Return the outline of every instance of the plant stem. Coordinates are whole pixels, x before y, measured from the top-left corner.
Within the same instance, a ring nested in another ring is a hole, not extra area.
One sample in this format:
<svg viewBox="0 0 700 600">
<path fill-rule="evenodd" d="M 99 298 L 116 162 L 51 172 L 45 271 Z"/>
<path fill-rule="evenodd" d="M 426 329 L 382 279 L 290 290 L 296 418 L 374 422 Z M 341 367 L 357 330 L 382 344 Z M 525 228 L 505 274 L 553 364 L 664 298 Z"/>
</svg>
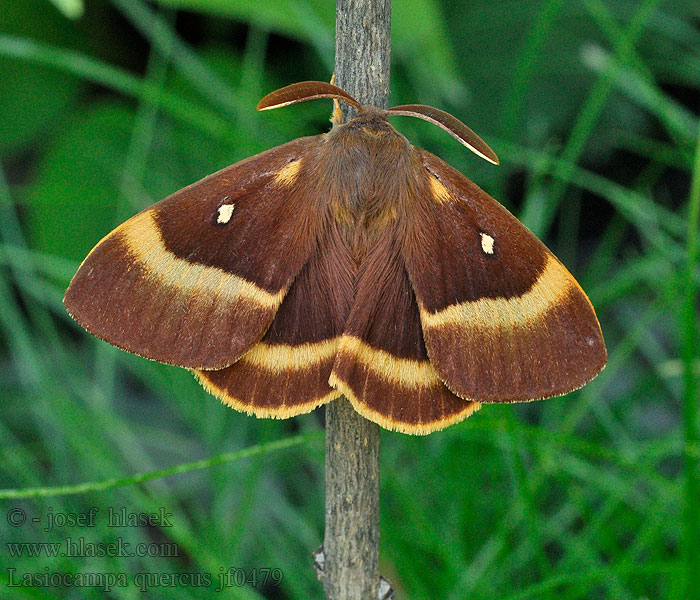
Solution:
<svg viewBox="0 0 700 600">
<path fill-rule="evenodd" d="M 324 546 L 324 590 L 328 600 L 376 600 L 379 581 L 379 426 L 359 416 L 344 397 L 326 406 L 326 522 Z M 335 83 L 362 103 L 386 108 L 388 104 L 391 41 L 390 34 L 391 0 L 337 0 Z M 344 118 L 352 116 L 344 105 Z"/>
<path fill-rule="evenodd" d="M 341 397 L 327 406 L 326 413 L 326 500 L 324 552 L 324 591 L 328 600 L 376 600 L 379 577 L 379 427 L 359 415 L 345 398 Z"/>
<path fill-rule="evenodd" d="M 391 40 L 390 34 L 391 24 L 391 0 L 337 0 L 336 25 L 335 84 L 342 88 L 362 104 L 369 104 L 382 108 L 388 108 Z M 344 111 L 347 118 L 351 114 Z"/>
</svg>

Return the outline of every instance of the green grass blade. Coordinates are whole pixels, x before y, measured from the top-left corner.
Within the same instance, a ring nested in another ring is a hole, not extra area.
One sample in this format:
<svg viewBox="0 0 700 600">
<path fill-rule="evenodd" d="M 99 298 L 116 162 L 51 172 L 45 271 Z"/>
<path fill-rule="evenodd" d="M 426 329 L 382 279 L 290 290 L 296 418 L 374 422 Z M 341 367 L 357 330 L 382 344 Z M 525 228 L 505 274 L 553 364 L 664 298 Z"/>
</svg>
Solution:
<svg viewBox="0 0 700 600">
<path fill-rule="evenodd" d="M 165 92 L 125 71 L 78 52 L 67 50 L 25 38 L 9 35 L 0 35 L 0 54 L 56 68 L 132 97 L 141 98 L 158 105 L 176 119 L 193 126 L 217 139 L 231 143 L 230 123 L 208 109 L 204 108 L 174 94 Z"/>
<path fill-rule="evenodd" d="M 686 484 L 685 495 L 684 534 L 686 581 L 686 597 L 691 597 L 691 593 L 700 589 L 700 485 L 697 454 L 700 444 L 700 436 L 698 432 L 698 408 L 700 387 L 693 366 L 699 354 L 697 329 L 698 325 L 697 303 L 698 297 L 698 286 L 695 276 L 699 265 L 698 232 L 700 216 L 700 129 L 698 135 L 688 208 L 687 253 L 687 263 L 680 330 L 682 334 L 681 346 L 684 366 L 683 379 L 683 415 L 685 439 L 684 460 Z"/>
<path fill-rule="evenodd" d="M 603 72 L 595 83 L 579 113 L 565 147 L 561 153 L 562 163 L 556 174 L 557 179 L 550 192 L 546 212 L 538 219 L 530 218 L 526 207 L 523 219 L 531 224 L 533 230 L 537 235 L 546 231 L 552 219 L 557 206 L 566 189 L 572 168 L 576 164 L 593 132 L 596 124 L 607 103 L 614 84 L 609 73 Z M 645 0 L 638 8 L 624 33 L 614 41 L 613 54 L 625 63 L 633 60 L 632 53 L 635 44 L 643 32 L 646 24 L 660 3 L 660 0 Z"/>
<path fill-rule="evenodd" d="M 529 36 L 525 43 L 517 65 L 516 71 L 506 97 L 501 113 L 500 123 L 501 135 L 507 139 L 512 139 L 524 103 L 527 97 L 528 85 L 535 74 L 535 69 L 541 56 L 550 31 L 555 24 L 564 4 L 564 0 L 546 0 L 540 12 Z"/>
<path fill-rule="evenodd" d="M 225 453 L 206 459 L 191 462 L 183 463 L 159 470 L 135 474 L 127 477 L 114 478 L 71 485 L 61 486 L 0 490 L 0 500 L 9 499 L 52 497 L 102 491 L 120 487 L 134 485 L 174 475 L 212 467 L 256 456 L 266 455 L 277 451 L 321 440 L 324 432 L 315 431 L 262 444 L 255 445 L 241 450 Z"/>
<path fill-rule="evenodd" d="M 175 32 L 166 20 L 140 0 L 112 0 L 112 3 L 162 54 L 168 55 L 172 53 L 173 64 L 208 101 L 230 115 L 235 115 L 241 112 L 241 101 L 232 90 L 230 84 L 215 73 L 189 47 Z"/>
</svg>

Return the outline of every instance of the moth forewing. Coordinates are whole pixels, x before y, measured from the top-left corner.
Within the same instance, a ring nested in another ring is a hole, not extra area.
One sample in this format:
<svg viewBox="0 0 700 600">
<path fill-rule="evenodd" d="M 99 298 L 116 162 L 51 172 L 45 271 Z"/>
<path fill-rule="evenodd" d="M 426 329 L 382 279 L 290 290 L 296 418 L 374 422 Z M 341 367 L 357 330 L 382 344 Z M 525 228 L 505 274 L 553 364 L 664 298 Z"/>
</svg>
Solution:
<svg viewBox="0 0 700 600">
<path fill-rule="evenodd" d="M 67 310 L 89 332 L 121 348 L 158 361 L 189 368 L 218 369 L 233 363 L 263 337 L 293 280 L 311 254 L 317 222 L 309 200 L 276 179 L 295 161 L 301 161 L 321 142 L 320 136 L 295 140 L 227 168 L 181 190 L 119 226 L 92 250 L 71 282 L 64 299 Z M 265 252 L 259 250 L 262 239 L 266 240 Z"/>
<path fill-rule="evenodd" d="M 422 151 L 427 178 L 438 178 L 447 193 L 416 198 L 417 217 L 412 226 L 420 230 L 408 240 L 420 239 L 423 244 L 408 243 L 404 248 L 404 257 L 420 309 L 423 334 L 430 359 L 446 385 L 459 396 L 481 402 L 509 402 L 533 400 L 564 394 L 583 386 L 600 371 L 606 362 L 606 352 L 599 324 L 592 305 L 571 274 L 541 242 L 501 205 L 461 174 L 430 153 Z"/>
</svg>

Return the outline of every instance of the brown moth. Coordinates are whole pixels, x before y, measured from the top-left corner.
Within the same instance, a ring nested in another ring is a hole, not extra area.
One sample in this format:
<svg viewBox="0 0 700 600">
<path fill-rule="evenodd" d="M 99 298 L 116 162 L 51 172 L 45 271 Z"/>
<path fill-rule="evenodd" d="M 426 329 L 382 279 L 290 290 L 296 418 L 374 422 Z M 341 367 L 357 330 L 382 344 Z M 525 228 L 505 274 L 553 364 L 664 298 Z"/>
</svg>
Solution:
<svg viewBox="0 0 700 600">
<path fill-rule="evenodd" d="M 221 170 L 177 192 L 126 221 L 96 245 L 80 267 L 65 295 L 66 309 L 86 330 L 118 347 L 158 361 L 192 369 L 204 387 L 231 407 L 261 417 L 285 418 L 305 413 L 344 394 L 360 414 L 388 429 L 424 435 L 464 419 L 485 403 L 528 401 L 564 394 L 585 385 L 606 363 L 606 349 L 592 305 L 570 273 L 543 244 L 496 201 L 435 155 L 414 146 L 388 123 L 387 117 L 404 114 L 431 121 L 489 162 L 499 162 L 492 150 L 462 122 L 437 109 L 414 104 L 385 110 L 361 105 L 340 88 L 321 82 L 303 82 L 286 87 L 263 98 L 257 109 L 266 110 L 317 98 L 335 98 L 355 108 L 360 114 L 325 134 L 297 139 Z"/>
</svg>

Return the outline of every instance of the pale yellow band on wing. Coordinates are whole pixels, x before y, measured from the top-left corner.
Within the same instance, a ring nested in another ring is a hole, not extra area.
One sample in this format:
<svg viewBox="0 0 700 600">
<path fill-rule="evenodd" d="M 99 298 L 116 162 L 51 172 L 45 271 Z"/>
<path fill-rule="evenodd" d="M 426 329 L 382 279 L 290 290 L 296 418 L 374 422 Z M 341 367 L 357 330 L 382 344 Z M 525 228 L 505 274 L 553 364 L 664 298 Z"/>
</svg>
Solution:
<svg viewBox="0 0 700 600">
<path fill-rule="evenodd" d="M 315 343 L 306 343 L 295 346 L 280 344 L 269 344 L 261 342 L 252 347 L 240 360 L 252 366 L 276 373 L 293 370 L 300 370 L 317 365 L 336 356 L 339 338 L 334 338 Z"/>
<path fill-rule="evenodd" d="M 273 294 L 247 280 L 216 267 L 208 266 L 178 258 L 166 248 L 151 210 L 135 215 L 119 227 L 114 233 L 118 233 L 136 262 L 163 285 L 176 288 L 182 295 L 189 296 L 203 295 L 216 297 L 225 302 L 245 300 L 264 308 L 276 309 L 281 304 L 286 292 L 285 288 Z"/>
<path fill-rule="evenodd" d="M 338 389 L 350 402 L 355 410 L 362 416 L 388 430 L 411 435 L 426 435 L 446 428 L 465 419 L 481 408 L 481 403 L 468 401 L 463 410 L 443 418 L 432 421 L 420 423 L 410 423 L 393 418 L 373 409 L 366 404 L 360 401 L 349 385 L 332 374 L 329 383 Z"/>
<path fill-rule="evenodd" d="M 420 306 L 421 321 L 424 328 L 438 328 L 442 326 L 457 325 L 464 327 L 486 329 L 521 327 L 530 325 L 539 319 L 560 302 L 574 289 L 580 288 L 568 271 L 554 257 L 549 256 L 543 271 L 530 289 L 521 296 L 506 298 L 484 298 L 452 305 L 435 313 L 431 313 Z"/>
<path fill-rule="evenodd" d="M 452 196 L 448 189 L 434 176 L 429 176 L 430 185 L 430 189 L 434 199 L 439 203 L 442 204 L 446 203 L 452 200 Z"/>
<path fill-rule="evenodd" d="M 340 339 L 338 353 L 344 353 L 350 355 L 358 362 L 383 379 L 406 388 L 429 387 L 443 385 L 435 370 L 427 359 L 422 361 L 397 357 L 391 353 L 375 348 L 353 336 L 343 335 Z M 335 378 L 332 373 L 331 379 Z"/>
<path fill-rule="evenodd" d="M 246 403 L 232 396 L 225 390 L 215 385 L 206 378 L 206 371 L 192 371 L 198 381 L 206 391 L 216 397 L 224 404 L 236 410 L 258 418 L 264 418 L 285 419 L 310 412 L 316 408 L 338 398 L 342 393 L 333 389 L 323 396 L 311 399 L 307 402 L 291 405 L 267 406 L 258 406 Z"/>
<path fill-rule="evenodd" d="M 298 159 L 287 164 L 275 174 L 274 179 L 275 183 L 286 185 L 291 185 L 297 177 L 301 168 L 302 159 Z"/>
</svg>

